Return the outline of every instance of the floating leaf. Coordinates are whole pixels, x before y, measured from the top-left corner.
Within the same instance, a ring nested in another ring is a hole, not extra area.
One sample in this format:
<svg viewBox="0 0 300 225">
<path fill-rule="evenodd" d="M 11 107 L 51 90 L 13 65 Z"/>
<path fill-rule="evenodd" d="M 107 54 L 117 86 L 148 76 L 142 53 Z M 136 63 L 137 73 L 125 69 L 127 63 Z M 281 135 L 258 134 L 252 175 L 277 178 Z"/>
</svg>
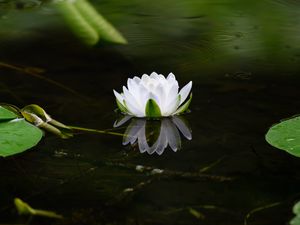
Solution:
<svg viewBox="0 0 300 225">
<path fill-rule="evenodd" d="M 153 118 L 158 117 L 156 118 L 161 117 L 161 113 L 160 109 L 158 105 L 155 101 L 156 100 L 150 99 L 149 99 L 146 105 L 146 110 L 145 108 L 146 112 L 145 113 L 147 117 L 151 117 Z"/>
<path fill-rule="evenodd" d="M 9 121 L 0 123 L 0 156 L 5 157 L 20 153 L 34 146 L 42 139 L 43 133 L 40 129 L 22 119 L 16 119 Z"/>
<path fill-rule="evenodd" d="M 273 146 L 282 150 L 284 150 L 291 154 L 295 156 L 300 157 L 300 117 L 299 116 L 293 118 L 282 121 L 282 122 L 275 125 L 270 128 L 266 135 L 266 141 Z"/>
<path fill-rule="evenodd" d="M 300 201 L 298 201 L 293 207 L 293 212 L 296 216 L 291 220 L 289 224 L 292 225 L 300 225 Z"/>
<path fill-rule="evenodd" d="M 289 224 L 292 225 L 300 225 L 300 216 L 295 216 L 290 222 Z"/>
<path fill-rule="evenodd" d="M 300 215 L 300 201 L 298 201 L 293 207 L 293 213 L 297 215 Z"/>
<path fill-rule="evenodd" d="M 7 120 L 11 120 L 17 118 L 17 115 L 9 110 L 1 106 L 0 107 L 0 121 Z"/>
</svg>

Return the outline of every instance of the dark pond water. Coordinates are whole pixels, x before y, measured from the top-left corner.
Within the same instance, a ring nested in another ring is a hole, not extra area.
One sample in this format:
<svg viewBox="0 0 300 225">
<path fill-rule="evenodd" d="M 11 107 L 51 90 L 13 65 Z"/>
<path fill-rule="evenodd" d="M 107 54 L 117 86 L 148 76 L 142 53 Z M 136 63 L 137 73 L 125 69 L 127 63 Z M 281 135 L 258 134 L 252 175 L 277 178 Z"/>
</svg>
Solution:
<svg viewBox="0 0 300 225">
<path fill-rule="evenodd" d="M 55 11 L 46 3 L 32 8 L 11 6 L 1 10 L 0 31 L 0 58 L 1 62 L 0 101 L 22 106 L 32 103 L 39 104 L 55 118 L 67 124 L 98 129 L 111 129 L 118 116 L 114 111 L 116 107 L 112 89 L 119 90 L 129 77 L 155 71 L 166 75 L 172 71 L 182 85 L 193 79 L 193 99 L 190 113 L 183 116 L 192 131 L 192 141 L 181 135 L 182 148 L 175 152 L 169 147 L 161 154 L 140 153 L 137 144 L 132 147 L 122 145 L 122 137 L 81 132 L 71 139 L 64 140 L 49 134 L 33 149 L 22 154 L 0 160 L 0 224 L 26 224 L 27 218 L 17 216 L 12 198 L 19 197 L 36 208 L 53 210 L 67 217 L 62 221 L 34 218 L 30 224 L 244 224 L 286 224 L 292 216 L 291 207 L 300 197 L 299 159 L 268 145 L 264 139 L 264 135 L 270 126 L 282 119 L 298 114 L 300 109 L 300 79 L 299 75 L 300 45 L 300 4 L 296 1 L 273 0 L 263 1 L 195 1 L 136 1 L 102 0 L 93 3 L 122 32 L 129 42 L 126 46 L 101 45 L 91 48 L 83 46 L 72 34 Z M 114 131 L 124 133 L 128 123 Z M 165 170 L 164 174 L 152 174 L 154 169 Z M 191 208 L 201 214 L 200 219 L 191 213 Z M 142 173 L 139 169 L 138 164 L 147 167 Z M 164 127 L 173 127 L 172 122 L 167 121 Z"/>
</svg>

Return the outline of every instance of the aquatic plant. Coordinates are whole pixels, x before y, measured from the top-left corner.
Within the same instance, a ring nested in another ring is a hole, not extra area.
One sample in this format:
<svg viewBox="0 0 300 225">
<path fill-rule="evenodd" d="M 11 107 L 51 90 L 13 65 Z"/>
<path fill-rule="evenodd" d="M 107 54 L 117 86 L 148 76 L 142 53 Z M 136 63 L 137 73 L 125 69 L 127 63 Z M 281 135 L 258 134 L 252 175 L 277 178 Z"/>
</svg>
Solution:
<svg viewBox="0 0 300 225">
<path fill-rule="evenodd" d="M 295 217 L 288 223 L 291 225 L 300 225 L 300 201 L 298 201 L 298 203 L 297 201 L 293 207 L 293 212 L 295 215 Z"/>
<path fill-rule="evenodd" d="M 178 94 L 179 87 L 178 83 L 173 73 L 170 73 L 167 78 L 160 74 L 153 72 L 150 76 L 145 74 L 140 78 L 135 76 L 133 79 L 129 78 L 127 81 L 127 87 L 123 86 L 123 93 L 118 93 L 117 91 L 113 90 L 116 98 L 117 104 L 122 113 L 134 116 L 135 117 L 148 117 L 152 118 L 167 117 L 181 114 L 187 111 L 190 104 L 192 98 L 192 94 L 190 94 L 190 98 L 185 102 L 191 90 L 192 86 L 192 81 L 191 81 L 181 89 Z"/>
<path fill-rule="evenodd" d="M 284 120 L 283 120 L 279 123 L 272 126 L 269 130 L 266 135 L 266 141 L 273 146 L 277 148 L 285 151 L 292 155 L 299 157 L 300 157 L 300 116 L 296 116 L 298 117 L 294 117 Z"/>
<path fill-rule="evenodd" d="M 62 138 L 70 138 L 73 134 L 71 128 L 53 119 L 39 106 L 34 104 L 28 105 L 21 109 L 15 106 L 7 104 L 3 104 L 0 107 L 0 156 L 5 157 L 17 154 L 29 149 L 37 145 L 43 136 L 43 130 L 53 133 L 58 136 Z"/>
<path fill-rule="evenodd" d="M 37 216 L 46 217 L 56 219 L 61 219 L 64 217 L 52 211 L 37 209 L 36 209 L 32 207 L 27 203 L 23 201 L 19 198 L 15 198 L 14 201 L 15 206 L 19 214 L 20 215 Z"/>
<path fill-rule="evenodd" d="M 81 41 L 88 45 L 94 45 L 98 43 L 102 39 L 106 41 L 121 44 L 126 44 L 127 42 L 120 32 L 111 24 L 86 0 L 56 0 L 55 2 L 58 9 L 73 32 Z"/>
</svg>

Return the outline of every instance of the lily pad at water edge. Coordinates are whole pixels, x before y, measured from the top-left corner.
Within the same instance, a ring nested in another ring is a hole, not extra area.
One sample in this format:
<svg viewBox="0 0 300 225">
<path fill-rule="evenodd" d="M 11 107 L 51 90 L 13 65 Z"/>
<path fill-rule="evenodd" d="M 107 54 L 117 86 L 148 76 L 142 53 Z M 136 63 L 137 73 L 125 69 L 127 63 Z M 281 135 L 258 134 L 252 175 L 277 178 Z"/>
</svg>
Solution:
<svg viewBox="0 0 300 225">
<path fill-rule="evenodd" d="M 5 157 L 20 153 L 35 146 L 41 139 L 44 133 L 38 128 L 22 119 L 15 119 L 5 122 L 0 122 L 0 156 Z"/>
<path fill-rule="evenodd" d="M 17 115 L 16 114 L 1 106 L 0 107 L 0 121 L 7 120 L 11 120 L 17 118 Z"/>
<path fill-rule="evenodd" d="M 285 120 L 277 124 L 276 124 L 270 128 L 266 135 L 266 141 L 273 146 L 282 150 L 284 150 L 291 154 L 295 156 L 300 157 L 300 116 Z"/>
</svg>

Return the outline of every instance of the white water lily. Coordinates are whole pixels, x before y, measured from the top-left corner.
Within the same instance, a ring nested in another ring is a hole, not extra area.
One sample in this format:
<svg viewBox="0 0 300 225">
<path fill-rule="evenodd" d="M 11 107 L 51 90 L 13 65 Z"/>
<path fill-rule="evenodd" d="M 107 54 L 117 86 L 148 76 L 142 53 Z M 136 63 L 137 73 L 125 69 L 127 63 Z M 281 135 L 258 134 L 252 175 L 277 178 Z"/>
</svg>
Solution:
<svg viewBox="0 0 300 225">
<path fill-rule="evenodd" d="M 192 87 L 192 80 L 179 91 L 179 86 L 177 81 L 173 73 L 170 73 L 166 79 L 163 75 L 153 72 L 150 76 L 145 74 L 140 78 L 135 76 L 133 79 L 129 78 L 127 81 L 127 87 L 123 86 L 123 91 L 121 94 L 113 90 L 116 98 L 118 107 L 123 113 L 137 117 L 167 117 L 180 114 L 186 111 L 188 108 L 192 98 L 190 92 Z M 186 101 L 187 97 L 190 94 L 190 98 Z"/>
</svg>

